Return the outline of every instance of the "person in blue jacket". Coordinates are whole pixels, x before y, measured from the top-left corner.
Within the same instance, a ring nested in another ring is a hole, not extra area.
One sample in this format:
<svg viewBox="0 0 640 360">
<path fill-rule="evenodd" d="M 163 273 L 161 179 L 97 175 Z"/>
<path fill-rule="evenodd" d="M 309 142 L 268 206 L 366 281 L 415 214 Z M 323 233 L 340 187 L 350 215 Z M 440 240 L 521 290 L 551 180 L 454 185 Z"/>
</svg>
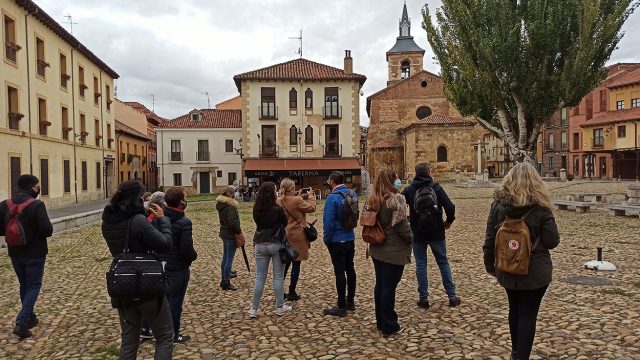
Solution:
<svg viewBox="0 0 640 360">
<path fill-rule="evenodd" d="M 347 311 L 355 311 L 355 306 L 356 274 L 354 265 L 355 245 L 355 233 L 353 228 L 343 228 L 342 221 L 346 199 L 343 195 L 350 194 L 357 200 L 355 192 L 344 185 L 344 175 L 340 172 L 332 172 L 327 182 L 331 189 L 331 193 L 326 198 L 323 215 L 323 240 L 329 251 L 334 269 L 338 301 L 337 305 L 323 311 L 324 315 L 343 317 L 347 315 Z"/>
</svg>

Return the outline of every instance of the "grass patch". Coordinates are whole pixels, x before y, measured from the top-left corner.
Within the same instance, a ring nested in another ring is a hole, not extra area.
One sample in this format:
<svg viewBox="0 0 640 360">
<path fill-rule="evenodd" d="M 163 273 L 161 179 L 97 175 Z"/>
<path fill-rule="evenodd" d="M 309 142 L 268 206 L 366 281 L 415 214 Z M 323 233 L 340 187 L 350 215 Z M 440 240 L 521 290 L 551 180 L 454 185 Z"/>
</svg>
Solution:
<svg viewBox="0 0 640 360">
<path fill-rule="evenodd" d="M 187 199 L 189 203 L 190 202 L 208 201 L 212 201 L 216 199 L 219 195 L 220 194 L 214 193 L 210 193 L 208 194 L 199 194 L 189 195 Z"/>
<path fill-rule="evenodd" d="M 464 261 L 461 259 L 451 259 L 449 260 L 453 263 L 461 263 Z"/>
<path fill-rule="evenodd" d="M 0 269 L 3 269 L 8 270 L 12 268 L 12 267 L 11 263 L 7 262 L 3 263 L 0 264 Z"/>
<path fill-rule="evenodd" d="M 113 258 L 110 256 L 103 256 L 105 257 L 95 258 L 96 262 L 101 263 L 111 259 Z"/>
<path fill-rule="evenodd" d="M 616 288 L 612 289 L 607 289 L 600 291 L 605 294 L 622 296 L 629 297 L 632 295 L 630 294 L 629 294 L 624 290 L 619 288 Z"/>
<path fill-rule="evenodd" d="M 634 287 L 639 288 L 640 288 L 640 282 L 637 283 L 636 284 L 635 282 Z"/>
<path fill-rule="evenodd" d="M 100 347 L 95 350 L 94 354 L 99 354 L 110 357 L 118 357 L 120 353 L 119 346 L 115 344 L 111 344 L 106 346 Z"/>
</svg>

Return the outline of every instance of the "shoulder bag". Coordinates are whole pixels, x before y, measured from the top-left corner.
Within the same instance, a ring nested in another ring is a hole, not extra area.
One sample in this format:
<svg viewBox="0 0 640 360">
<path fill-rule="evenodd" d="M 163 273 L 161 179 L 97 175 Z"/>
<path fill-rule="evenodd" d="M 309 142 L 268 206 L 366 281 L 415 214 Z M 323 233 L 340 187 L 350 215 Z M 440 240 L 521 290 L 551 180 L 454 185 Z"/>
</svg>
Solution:
<svg viewBox="0 0 640 360">
<path fill-rule="evenodd" d="M 279 255 L 280 259 L 283 264 L 288 264 L 294 261 L 298 258 L 299 254 L 288 242 L 286 234 L 284 225 L 280 225 L 276 233 L 275 241 L 279 240 L 281 244 L 281 248 L 279 250 Z"/>
<path fill-rule="evenodd" d="M 298 225 L 302 228 L 306 237 L 309 242 L 312 242 L 316 240 L 318 236 L 318 232 L 314 225 L 317 220 L 311 223 L 308 223 L 308 227 L 304 227 L 301 222 L 290 213 L 285 206 L 283 200 L 282 205 L 282 206 L 286 213 L 296 221 Z"/>
</svg>

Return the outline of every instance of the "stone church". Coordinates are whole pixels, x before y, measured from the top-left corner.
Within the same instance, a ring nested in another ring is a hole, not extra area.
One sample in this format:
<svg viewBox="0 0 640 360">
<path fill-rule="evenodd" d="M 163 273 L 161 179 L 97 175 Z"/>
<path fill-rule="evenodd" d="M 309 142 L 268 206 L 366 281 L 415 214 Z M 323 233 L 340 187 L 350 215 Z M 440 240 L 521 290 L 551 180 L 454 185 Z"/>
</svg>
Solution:
<svg viewBox="0 0 640 360">
<path fill-rule="evenodd" d="M 387 87 L 368 97 L 366 110 L 370 120 L 367 139 L 368 155 L 367 169 L 373 179 L 380 171 L 389 168 L 395 171 L 401 179 L 411 179 L 414 175 L 414 167 L 418 162 L 431 162 L 434 175 L 440 178 L 448 177 L 457 170 L 476 171 L 476 152 L 473 145 L 481 137 L 484 132 L 475 120 L 462 117 L 453 104 L 449 102 L 444 93 L 443 82 L 439 76 L 424 69 L 424 50 L 417 45 L 411 35 L 411 25 L 405 3 L 399 25 L 399 35 L 395 44 L 386 54 L 388 66 L 388 76 Z"/>
</svg>

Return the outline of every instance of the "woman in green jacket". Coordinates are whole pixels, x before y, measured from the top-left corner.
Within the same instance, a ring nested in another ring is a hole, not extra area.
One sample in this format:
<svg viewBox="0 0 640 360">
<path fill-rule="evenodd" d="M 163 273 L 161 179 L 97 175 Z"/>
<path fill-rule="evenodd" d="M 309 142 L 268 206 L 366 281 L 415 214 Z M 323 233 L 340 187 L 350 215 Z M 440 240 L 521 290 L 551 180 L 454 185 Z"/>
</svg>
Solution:
<svg viewBox="0 0 640 360">
<path fill-rule="evenodd" d="M 238 202 L 233 198 L 235 189 L 232 187 L 227 187 L 220 196 L 216 197 L 216 208 L 219 214 L 220 226 L 220 231 L 219 235 L 223 243 L 223 255 L 221 265 L 221 275 L 222 279 L 220 285 L 223 290 L 229 290 L 234 291 L 239 289 L 230 283 L 230 279 L 236 276 L 231 269 L 236 250 L 235 235 L 242 233 L 238 210 Z"/>
</svg>

